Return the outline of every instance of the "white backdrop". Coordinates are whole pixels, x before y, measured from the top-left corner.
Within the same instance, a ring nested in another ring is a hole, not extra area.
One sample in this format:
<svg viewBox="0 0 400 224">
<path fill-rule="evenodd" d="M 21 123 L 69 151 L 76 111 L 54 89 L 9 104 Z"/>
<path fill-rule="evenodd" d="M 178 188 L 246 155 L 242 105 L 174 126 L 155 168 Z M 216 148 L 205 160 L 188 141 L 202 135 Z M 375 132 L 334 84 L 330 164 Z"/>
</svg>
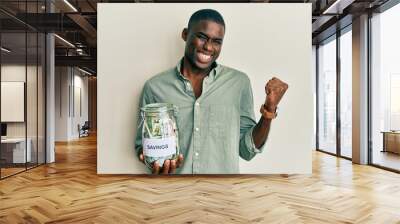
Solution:
<svg viewBox="0 0 400 224">
<path fill-rule="evenodd" d="M 212 8 L 218 10 L 224 18 L 226 25 L 226 31 L 221 54 L 217 62 L 240 70 L 248 74 L 252 83 L 257 121 L 260 116 L 258 111 L 265 98 L 264 85 L 273 75 L 289 83 L 289 89 L 280 104 L 278 118 L 274 120 L 265 151 L 249 162 L 240 160 L 240 173 L 262 174 L 271 173 L 311 173 L 314 126 L 313 91 L 311 65 L 311 4 L 267 4 L 261 3 L 225 4 L 160 4 L 154 3 L 132 4 L 113 4 L 98 4 L 98 143 L 97 168 L 99 174 L 139 174 L 146 173 L 146 168 L 137 160 L 134 149 L 134 142 L 137 124 L 139 97 L 145 81 L 154 75 L 176 65 L 184 52 L 184 42 L 181 38 L 181 33 L 192 13 L 201 8 Z"/>
</svg>

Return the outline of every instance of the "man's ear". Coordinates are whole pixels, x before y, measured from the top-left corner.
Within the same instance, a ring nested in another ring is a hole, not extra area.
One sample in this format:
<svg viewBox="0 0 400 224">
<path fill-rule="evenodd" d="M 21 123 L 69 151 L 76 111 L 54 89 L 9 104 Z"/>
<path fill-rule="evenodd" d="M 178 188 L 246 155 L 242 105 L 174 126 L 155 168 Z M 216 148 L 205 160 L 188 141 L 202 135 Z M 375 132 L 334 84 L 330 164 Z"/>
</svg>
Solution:
<svg viewBox="0 0 400 224">
<path fill-rule="evenodd" d="M 186 43 L 188 34 L 188 29 L 186 28 L 184 28 L 182 32 L 182 35 L 181 36 L 182 38 Z"/>
</svg>

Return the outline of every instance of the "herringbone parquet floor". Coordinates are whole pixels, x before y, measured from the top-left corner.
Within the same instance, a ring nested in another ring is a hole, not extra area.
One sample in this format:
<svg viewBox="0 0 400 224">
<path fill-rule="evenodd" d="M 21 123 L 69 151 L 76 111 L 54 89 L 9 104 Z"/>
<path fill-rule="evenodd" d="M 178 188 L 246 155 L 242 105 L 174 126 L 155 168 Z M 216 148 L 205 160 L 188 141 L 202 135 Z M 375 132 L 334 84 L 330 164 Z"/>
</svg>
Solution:
<svg viewBox="0 0 400 224">
<path fill-rule="evenodd" d="M 313 175 L 217 176 L 173 177 L 152 177 L 123 175 L 107 176 L 96 175 L 96 140 L 94 136 L 78 141 L 61 144 L 57 144 L 56 163 L 40 167 L 4 180 L 0 181 L 0 223 L 366 223 L 377 224 L 400 223 L 400 175 L 372 167 L 355 165 L 348 161 L 317 152 L 313 156 Z"/>
</svg>

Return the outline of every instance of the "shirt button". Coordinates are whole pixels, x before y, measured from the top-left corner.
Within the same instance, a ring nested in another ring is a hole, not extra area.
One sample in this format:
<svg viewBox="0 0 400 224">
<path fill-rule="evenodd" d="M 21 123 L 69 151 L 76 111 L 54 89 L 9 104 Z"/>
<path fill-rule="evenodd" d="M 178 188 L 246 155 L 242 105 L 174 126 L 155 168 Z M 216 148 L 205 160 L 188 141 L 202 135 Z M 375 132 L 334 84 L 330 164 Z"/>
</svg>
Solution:
<svg viewBox="0 0 400 224">
<path fill-rule="evenodd" d="M 196 106 L 200 106 L 200 105 L 197 101 L 195 104 Z"/>
<path fill-rule="evenodd" d="M 200 154 L 197 152 L 196 151 L 195 156 L 198 156 Z"/>
<path fill-rule="evenodd" d="M 198 129 L 196 126 L 195 131 L 199 131 L 199 127 Z"/>
</svg>

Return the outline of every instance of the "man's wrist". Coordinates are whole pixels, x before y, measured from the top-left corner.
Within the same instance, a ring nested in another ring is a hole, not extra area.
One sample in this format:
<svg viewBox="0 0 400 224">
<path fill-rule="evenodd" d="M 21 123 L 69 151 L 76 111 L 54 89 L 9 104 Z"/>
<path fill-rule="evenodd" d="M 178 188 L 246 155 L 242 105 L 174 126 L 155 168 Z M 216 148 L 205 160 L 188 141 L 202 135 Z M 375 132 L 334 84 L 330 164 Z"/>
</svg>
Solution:
<svg viewBox="0 0 400 224">
<path fill-rule="evenodd" d="M 276 113 L 277 107 L 278 106 L 271 106 L 264 104 L 263 105 L 264 109 L 268 111 L 268 112 L 275 113 Z"/>
<path fill-rule="evenodd" d="M 271 107 L 267 109 L 267 108 L 264 103 L 260 108 L 260 112 L 265 120 L 271 120 L 277 117 L 277 107 L 273 108 L 271 108 Z M 270 111 L 272 110 L 273 112 Z"/>
</svg>

